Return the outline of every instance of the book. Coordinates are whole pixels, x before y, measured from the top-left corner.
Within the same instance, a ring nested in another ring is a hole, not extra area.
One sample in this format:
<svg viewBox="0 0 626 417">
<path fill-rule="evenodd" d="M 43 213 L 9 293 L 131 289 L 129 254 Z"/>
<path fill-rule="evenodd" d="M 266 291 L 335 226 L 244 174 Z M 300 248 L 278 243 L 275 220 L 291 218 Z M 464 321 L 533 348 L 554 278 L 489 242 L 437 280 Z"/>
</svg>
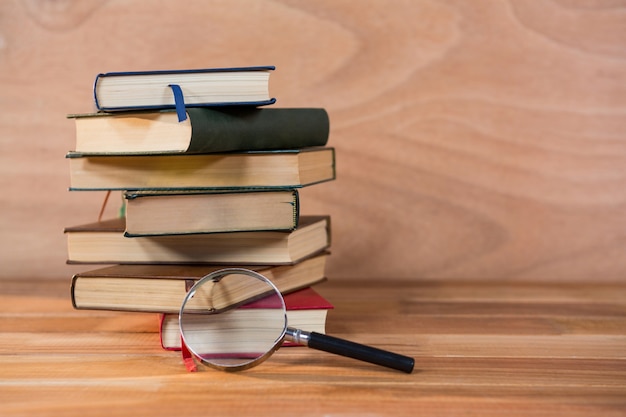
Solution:
<svg viewBox="0 0 626 417">
<path fill-rule="evenodd" d="M 68 153 L 70 173 L 70 190 L 125 190 L 189 188 L 219 189 L 248 188 L 298 188 L 335 179 L 335 153 L 333 147 L 315 147 L 298 150 L 260 151 L 214 154 L 175 155 L 109 156 L 89 156 L 73 152 Z"/>
<path fill-rule="evenodd" d="M 122 265 L 124 264 L 95 269 L 75 274 L 72 279 L 71 288 L 71 298 L 74 308 L 79 309 L 171 313 L 178 313 L 186 293 L 196 281 L 208 274 L 224 267 L 213 265 Z M 248 268 L 257 271 L 274 283 L 281 292 L 287 293 L 311 286 L 325 280 L 325 270 L 328 254 L 324 253 L 307 259 L 293 265 L 273 266 L 245 266 Z"/>
<path fill-rule="evenodd" d="M 326 110 L 321 108 L 259 108 L 242 106 L 213 108 L 186 108 L 187 118 L 180 123 L 175 111 L 73 114 L 67 116 L 75 121 L 76 142 L 74 151 L 90 155 L 103 154 L 190 153 L 213 153 L 239 151 L 291 149 L 326 145 L 329 135 L 329 119 Z"/>
<path fill-rule="evenodd" d="M 125 218 L 117 218 L 65 228 L 68 248 L 68 263 L 130 264 L 135 263 L 152 264 L 202 263 L 245 265 L 255 264 L 260 265 L 294 264 L 330 247 L 330 216 L 300 216 L 298 228 L 290 232 L 267 231 L 155 236 L 141 237 L 124 237 Z"/>
<path fill-rule="evenodd" d="M 207 192 L 200 190 L 170 191 L 136 191 L 124 193 L 126 204 L 126 216 L 125 235 L 129 237 L 143 236 L 252 231 L 290 231 L 296 229 L 299 218 L 299 195 L 296 189 L 284 190 L 240 190 Z"/>
<path fill-rule="evenodd" d="M 176 70 L 108 72 L 96 75 L 93 91 L 96 108 L 102 111 L 113 111 L 156 108 L 175 108 L 176 102 L 171 85 L 178 86 L 184 98 L 185 107 L 211 105 L 261 105 L 272 104 L 276 100 L 269 97 L 269 77 L 275 66 L 255 66 L 250 67 L 216 68 Z"/>
<path fill-rule="evenodd" d="M 302 330 L 312 332 L 325 333 L 327 314 L 330 309 L 333 309 L 333 305 L 311 287 L 307 287 L 284 295 L 287 319 L 289 326 Z M 180 333 L 178 315 L 171 313 L 166 313 L 161 315 L 160 320 L 159 332 L 162 347 L 167 350 L 181 350 L 181 337 Z M 241 320 L 261 320 L 263 316 L 262 305 L 255 305 L 253 302 L 252 305 L 248 305 L 246 309 L 239 309 L 236 313 L 242 316 Z M 299 346 L 293 342 L 285 341 L 282 346 Z"/>
</svg>

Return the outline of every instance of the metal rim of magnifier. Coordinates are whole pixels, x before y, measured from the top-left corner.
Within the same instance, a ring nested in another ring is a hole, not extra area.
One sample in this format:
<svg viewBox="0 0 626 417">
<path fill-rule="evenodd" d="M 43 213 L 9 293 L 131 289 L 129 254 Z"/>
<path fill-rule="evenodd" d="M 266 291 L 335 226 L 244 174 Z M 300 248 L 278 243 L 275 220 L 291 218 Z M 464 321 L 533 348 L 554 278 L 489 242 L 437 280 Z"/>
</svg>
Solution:
<svg viewBox="0 0 626 417">
<path fill-rule="evenodd" d="M 187 293 L 182 303 L 179 314 L 179 329 L 183 342 L 196 359 L 206 366 L 223 371 L 239 371 L 251 368 L 261 363 L 271 356 L 282 344 L 285 338 L 288 324 L 287 321 L 286 308 L 283 296 L 276 286 L 271 281 L 261 274 L 251 270 L 243 268 L 226 268 L 215 271 L 204 276 L 193 285 Z M 272 347 L 264 354 L 240 365 L 218 365 L 204 359 L 195 351 L 193 347 L 188 345 L 185 339 L 185 334 L 183 330 L 183 317 L 185 306 L 194 294 L 196 289 L 208 281 L 219 281 L 224 277 L 233 274 L 243 274 L 259 280 L 263 282 L 273 289 L 281 301 L 284 318 L 284 325 L 281 333 Z"/>
</svg>

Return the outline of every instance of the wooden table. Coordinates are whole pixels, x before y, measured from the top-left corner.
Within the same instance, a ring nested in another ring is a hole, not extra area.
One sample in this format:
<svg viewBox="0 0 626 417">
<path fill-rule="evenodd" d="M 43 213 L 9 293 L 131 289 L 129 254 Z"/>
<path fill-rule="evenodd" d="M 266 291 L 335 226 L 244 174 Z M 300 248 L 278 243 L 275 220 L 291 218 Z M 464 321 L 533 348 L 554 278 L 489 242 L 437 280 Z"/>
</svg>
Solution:
<svg viewBox="0 0 626 417">
<path fill-rule="evenodd" d="M 479 415 L 528 415 L 607 416 L 626 415 L 626 284 L 447 283 L 427 282 L 404 283 L 385 280 L 365 283 L 330 281 L 316 287 L 336 305 L 328 319 L 327 333 L 413 356 L 416 360 L 415 371 L 410 375 L 305 348 L 283 348 L 261 366 L 235 375 L 208 369 L 194 374 L 186 372 L 177 353 L 164 351 L 159 346 L 156 315 L 72 310 L 68 296 L 69 278 L 36 282 L 0 281 L 0 415 L 155 416 L 176 416 L 269 415 L 276 416 Z"/>
</svg>

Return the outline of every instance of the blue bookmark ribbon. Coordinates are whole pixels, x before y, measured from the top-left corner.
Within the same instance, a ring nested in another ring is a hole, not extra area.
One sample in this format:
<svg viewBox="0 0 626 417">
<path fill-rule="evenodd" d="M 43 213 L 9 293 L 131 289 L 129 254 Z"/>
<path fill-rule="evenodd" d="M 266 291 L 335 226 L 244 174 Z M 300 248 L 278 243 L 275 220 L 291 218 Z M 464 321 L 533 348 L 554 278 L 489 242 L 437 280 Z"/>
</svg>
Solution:
<svg viewBox="0 0 626 417">
<path fill-rule="evenodd" d="M 185 107 L 184 98 L 182 90 L 179 85 L 175 84 L 169 84 L 168 86 L 171 88 L 174 96 L 175 106 L 179 122 L 183 122 L 187 119 L 187 115 Z"/>
</svg>

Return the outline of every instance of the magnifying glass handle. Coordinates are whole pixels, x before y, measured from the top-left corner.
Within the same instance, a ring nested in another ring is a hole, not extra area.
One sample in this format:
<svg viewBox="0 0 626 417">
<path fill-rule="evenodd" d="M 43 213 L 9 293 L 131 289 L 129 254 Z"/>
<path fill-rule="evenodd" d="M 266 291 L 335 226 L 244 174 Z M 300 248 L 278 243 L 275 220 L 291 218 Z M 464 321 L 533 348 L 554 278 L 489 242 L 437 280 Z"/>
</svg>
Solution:
<svg viewBox="0 0 626 417">
<path fill-rule="evenodd" d="M 294 342 L 300 344 L 305 345 L 311 348 L 328 352 L 382 366 L 402 371 L 407 373 L 411 373 L 414 367 L 414 359 L 409 357 L 380 349 L 356 343 L 331 336 L 314 332 L 307 332 L 296 329 L 288 328 L 286 334 L 289 339 Z"/>
</svg>

